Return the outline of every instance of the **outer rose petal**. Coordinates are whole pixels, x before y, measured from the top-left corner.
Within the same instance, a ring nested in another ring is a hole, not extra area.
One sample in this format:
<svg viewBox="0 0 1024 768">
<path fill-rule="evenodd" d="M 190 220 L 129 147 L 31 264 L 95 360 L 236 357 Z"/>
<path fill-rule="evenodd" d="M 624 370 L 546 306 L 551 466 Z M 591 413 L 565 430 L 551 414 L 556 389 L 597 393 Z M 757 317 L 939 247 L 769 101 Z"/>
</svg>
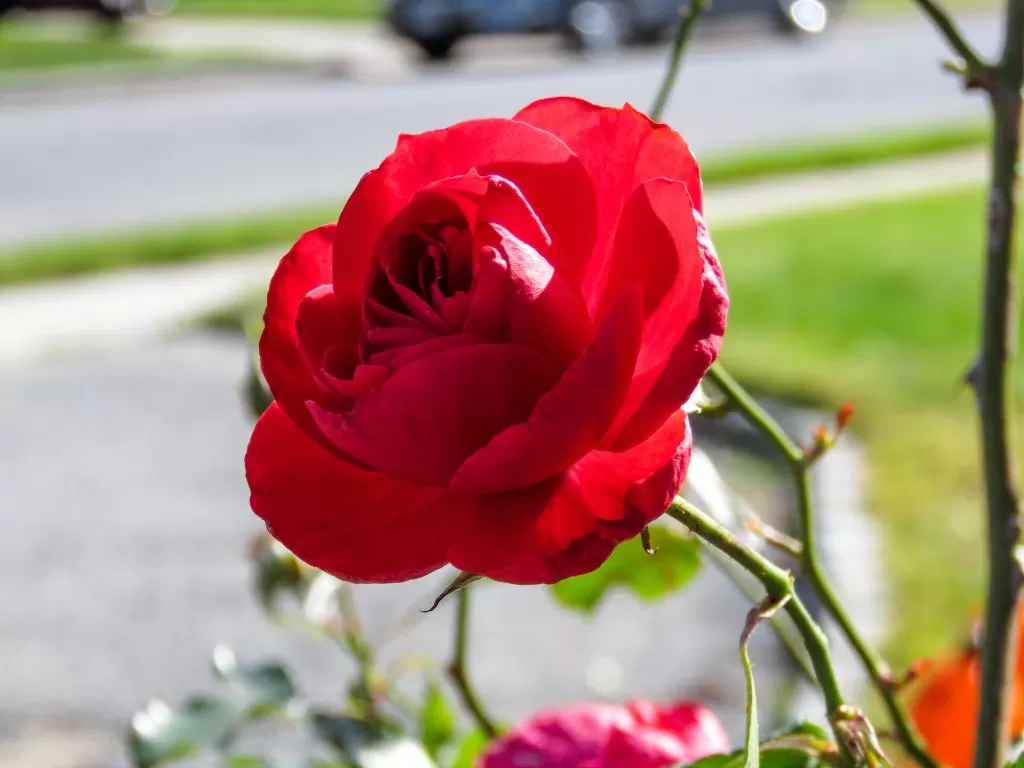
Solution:
<svg viewBox="0 0 1024 768">
<path fill-rule="evenodd" d="M 598 279 L 605 271 L 604 260 L 607 256 L 614 228 L 626 199 L 639 184 L 655 178 L 667 178 L 685 183 L 697 210 L 702 212 L 702 191 L 697 163 L 682 137 L 667 125 L 654 122 L 628 105 L 621 109 L 598 106 L 577 98 L 557 97 L 534 102 L 521 110 L 513 118 L 550 132 L 562 139 L 580 158 L 594 182 L 597 196 L 599 229 L 592 259 L 583 282 L 583 292 L 589 304 Z"/>
<path fill-rule="evenodd" d="M 527 418 L 539 398 L 554 382 L 554 371 L 538 353 L 526 347 L 508 344 L 477 344 L 446 349 L 406 364 L 374 390 L 359 397 L 351 411 L 337 415 L 312 404 L 313 417 L 326 438 L 343 454 L 363 465 L 410 481 L 444 487 L 464 460 L 500 431 Z"/>
<path fill-rule="evenodd" d="M 515 425 L 498 434 L 487 445 L 467 459 L 450 484 L 453 490 L 471 493 L 494 493 L 532 485 L 561 473 L 595 447 L 611 424 L 626 394 L 639 350 L 642 324 L 642 292 L 636 287 L 623 295 L 605 319 L 595 338 L 552 390 L 542 397 L 525 423 Z"/>
<path fill-rule="evenodd" d="M 447 564 L 445 492 L 408 483 L 357 468 L 327 452 L 304 434 L 275 402 L 256 424 L 245 458 L 252 510 L 266 522 L 273 535 L 304 561 L 349 582 L 397 582 L 421 577 Z"/>
<path fill-rule="evenodd" d="M 308 399 L 330 405 L 335 401 L 315 382 L 312 372 L 306 363 L 297 331 L 299 308 L 310 291 L 331 283 L 331 250 L 335 225 L 327 225 L 304 234 L 280 263 L 270 283 L 264 317 L 264 328 L 259 345 L 261 368 L 274 397 L 295 422 L 311 435 L 316 435 L 316 428 L 304 405 Z M 344 343 L 346 331 L 339 311 L 337 322 L 328 330 L 341 337 L 334 343 Z"/>
<path fill-rule="evenodd" d="M 564 143 L 549 133 L 517 121 L 496 118 L 466 121 L 443 129 L 412 136 L 402 135 L 393 153 L 377 169 L 364 175 L 346 204 L 338 221 L 334 249 L 334 274 L 339 277 L 334 286 L 340 298 L 361 299 L 375 244 L 385 226 L 417 192 L 431 183 L 472 171 L 500 176 L 514 182 L 545 224 L 553 242 L 556 267 L 577 283 L 589 261 L 596 230 L 596 206 L 592 184 L 582 164 Z"/>
<path fill-rule="evenodd" d="M 663 513 L 682 484 L 692 447 L 688 421 L 681 410 L 649 439 L 627 452 L 592 451 L 557 479 L 518 491 L 482 496 L 461 496 L 458 507 L 453 507 L 450 559 L 459 568 L 503 582 L 523 584 L 551 583 L 595 569 L 609 556 L 616 545 L 637 535 L 643 527 Z"/>
<path fill-rule="evenodd" d="M 664 363 L 634 377 L 634 385 L 616 424 L 609 433 L 617 450 L 625 450 L 643 440 L 675 409 L 690 396 L 718 354 L 725 331 L 729 303 L 722 271 L 702 218 L 695 212 L 698 231 L 698 241 L 704 261 L 697 314 L 687 326 Z"/>
</svg>

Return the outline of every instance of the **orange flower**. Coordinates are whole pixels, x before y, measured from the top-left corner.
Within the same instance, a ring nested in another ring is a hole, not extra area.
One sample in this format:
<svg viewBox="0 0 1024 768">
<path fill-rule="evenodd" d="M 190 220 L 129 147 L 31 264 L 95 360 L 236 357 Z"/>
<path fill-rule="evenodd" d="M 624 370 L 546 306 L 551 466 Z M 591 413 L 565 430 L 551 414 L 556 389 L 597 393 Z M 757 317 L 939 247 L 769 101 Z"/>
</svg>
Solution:
<svg viewBox="0 0 1024 768">
<path fill-rule="evenodd" d="M 974 746 L 982 666 L 980 651 L 976 643 L 956 655 L 927 663 L 920 684 L 916 686 L 910 709 L 912 719 L 933 754 L 942 764 L 951 768 L 971 768 Z M 1024 732 L 1024 611 L 1018 610 L 1018 648 L 1014 688 L 1012 695 L 1010 728 L 1015 739 Z"/>
</svg>

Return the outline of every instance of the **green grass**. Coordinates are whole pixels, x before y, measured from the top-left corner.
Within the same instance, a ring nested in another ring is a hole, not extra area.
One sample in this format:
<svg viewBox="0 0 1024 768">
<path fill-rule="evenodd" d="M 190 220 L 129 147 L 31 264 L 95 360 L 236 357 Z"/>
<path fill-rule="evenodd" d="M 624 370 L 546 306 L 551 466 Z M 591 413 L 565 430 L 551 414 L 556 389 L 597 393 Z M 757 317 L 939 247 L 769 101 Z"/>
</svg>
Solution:
<svg viewBox="0 0 1024 768">
<path fill-rule="evenodd" d="M 375 19 L 380 17 L 383 7 L 379 0 L 179 0 L 175 10 L 177 14 L 213 16 L 255 16 L 278 17 L 282 16 L 345 19 Z"/>
<path fill-rule="evenodd" d="M 864 442 L 869 462 L 870 506 L 882 523 L 895 591 L 895 630 L 890 649 L 898 665 L 958 641 L 967 627 L 970 609 L 980 601 L 983 580 L 982 517 L 973 401 L 960 381 L 973 356 L 978 335 L 984 195 L 974 190 L 894 203 L 863 205 L 837 213 L 796 217 L 724 229 L 714 233 L 725 267 L 733 305 L 723 355 L 725 363 L 737 377 L 763 391 L 833 407 L 850 398 L 858 404 L 854 430 Z"/>
<path fill-rule="evenodd" d="M 309 207 L 272 214 L 254 215 L 233 219 L 206 222 L 146 232 L 58 241 L 23 247 L 0 255 L 0 286 L 142 265 L 192 261 L 292 242 L 302 232 L 336 218 L 339 208 L 334 206 Z"/>
<path fill-rule="evenodd" d="M 102 64 L 126 64 L 155 61 L 162 58 L 161 54 L 151 49 L 126 42 L 115 35 L 98 31 L 81 37 L 58 39 L 16 37 L 8 32 L 0 32 L 0 72 L 34 69 Z"/>
<path fill-rule="evenodd" d="M 981 146 L 987 143 L 991 134 L 990 127 L 981 123 L 943 125 L 912 131 L 901 131 L 875 135 L 856 136 L 834 140 L 769 146 L 724 157 L 711 157 L 701 163 L 703 180 L 709 185 L 739 182 L 788 173 L 842 169 L 864 164 L 922 157 Z"/>
</svg>

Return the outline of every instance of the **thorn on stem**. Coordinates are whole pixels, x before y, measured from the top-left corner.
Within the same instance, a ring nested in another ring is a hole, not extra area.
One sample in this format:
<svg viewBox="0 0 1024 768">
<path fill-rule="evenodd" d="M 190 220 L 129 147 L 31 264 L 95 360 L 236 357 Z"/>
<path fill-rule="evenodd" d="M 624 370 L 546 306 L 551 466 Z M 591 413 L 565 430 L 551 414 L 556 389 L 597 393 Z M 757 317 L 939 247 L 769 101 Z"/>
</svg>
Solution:
<svg viewBox="0 0 1024 768">
<path fill-rule="evenodd" d="M 646 554 L 653 555 L 658 551 L 653 547 L 649 527 L 646 526 L 641 530 L 640 535 L 641 543 Z"/>
<path fill-rule="evenodd" d="M 982 385 L 983 373 L 983 365 L 980 356 L 974 360 L 964 375 L 963 379 L 965 384 L 969 386 L 974 390 L 976 394 L 980 391 Z"/>
<path fill-rule="evenodd" d="M 767 524 L 752 512 L 747 511 L 744 516 L 744 521 L 747 528 L 751 533 L 759 537 L 770 545 L 799 559 L 803 552 L 803 544 L 798 540 L 782 532 Z"/>
<path fill-rule="evenodd" d="M 467 587 L 484 577 L 464 571 L 458 574 L 443 590 L 435 599 L 432 605 L 427 609 L 420 612 L 424 613 L 430 613 L 434 611 L 445 598 L 458 591 Z"/>
</svg>

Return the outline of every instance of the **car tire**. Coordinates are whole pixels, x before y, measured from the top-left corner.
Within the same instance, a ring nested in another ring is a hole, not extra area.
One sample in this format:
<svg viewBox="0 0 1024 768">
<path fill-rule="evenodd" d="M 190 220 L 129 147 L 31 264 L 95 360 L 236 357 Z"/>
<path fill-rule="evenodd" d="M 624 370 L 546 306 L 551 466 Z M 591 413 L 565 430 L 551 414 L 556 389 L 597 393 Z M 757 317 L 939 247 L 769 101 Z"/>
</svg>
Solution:
<svg viewBox="0 0 1024 768">
<path fill-rule="evenodd" d="M 446 61 L 451 59 L 454 47 L 458 42 L 461 36 L 456 33 L 448 33 L 442 35 L 426 38 L 419 38 L 415 41 L 423 54 L 429 61 L 438 62 Z"/>
<path fill-rule="evenodd" d="M 119 24 L 125 20 L 125 8 L 119 4 L 109 4 L 105 2 L 97 2 L 93 11 L 96 17 L 102 22 L 114 24 Z"/>
<path fill-rule="evenodd" d="M 619 0 L 578 0 L 570 6 L 566 21 L 566 35 L 573 48 L 584 53 L 601 53 L 613 50 L 625 44 L 630 36 L 629 14 L 624 4 Z"/>
</svg>

